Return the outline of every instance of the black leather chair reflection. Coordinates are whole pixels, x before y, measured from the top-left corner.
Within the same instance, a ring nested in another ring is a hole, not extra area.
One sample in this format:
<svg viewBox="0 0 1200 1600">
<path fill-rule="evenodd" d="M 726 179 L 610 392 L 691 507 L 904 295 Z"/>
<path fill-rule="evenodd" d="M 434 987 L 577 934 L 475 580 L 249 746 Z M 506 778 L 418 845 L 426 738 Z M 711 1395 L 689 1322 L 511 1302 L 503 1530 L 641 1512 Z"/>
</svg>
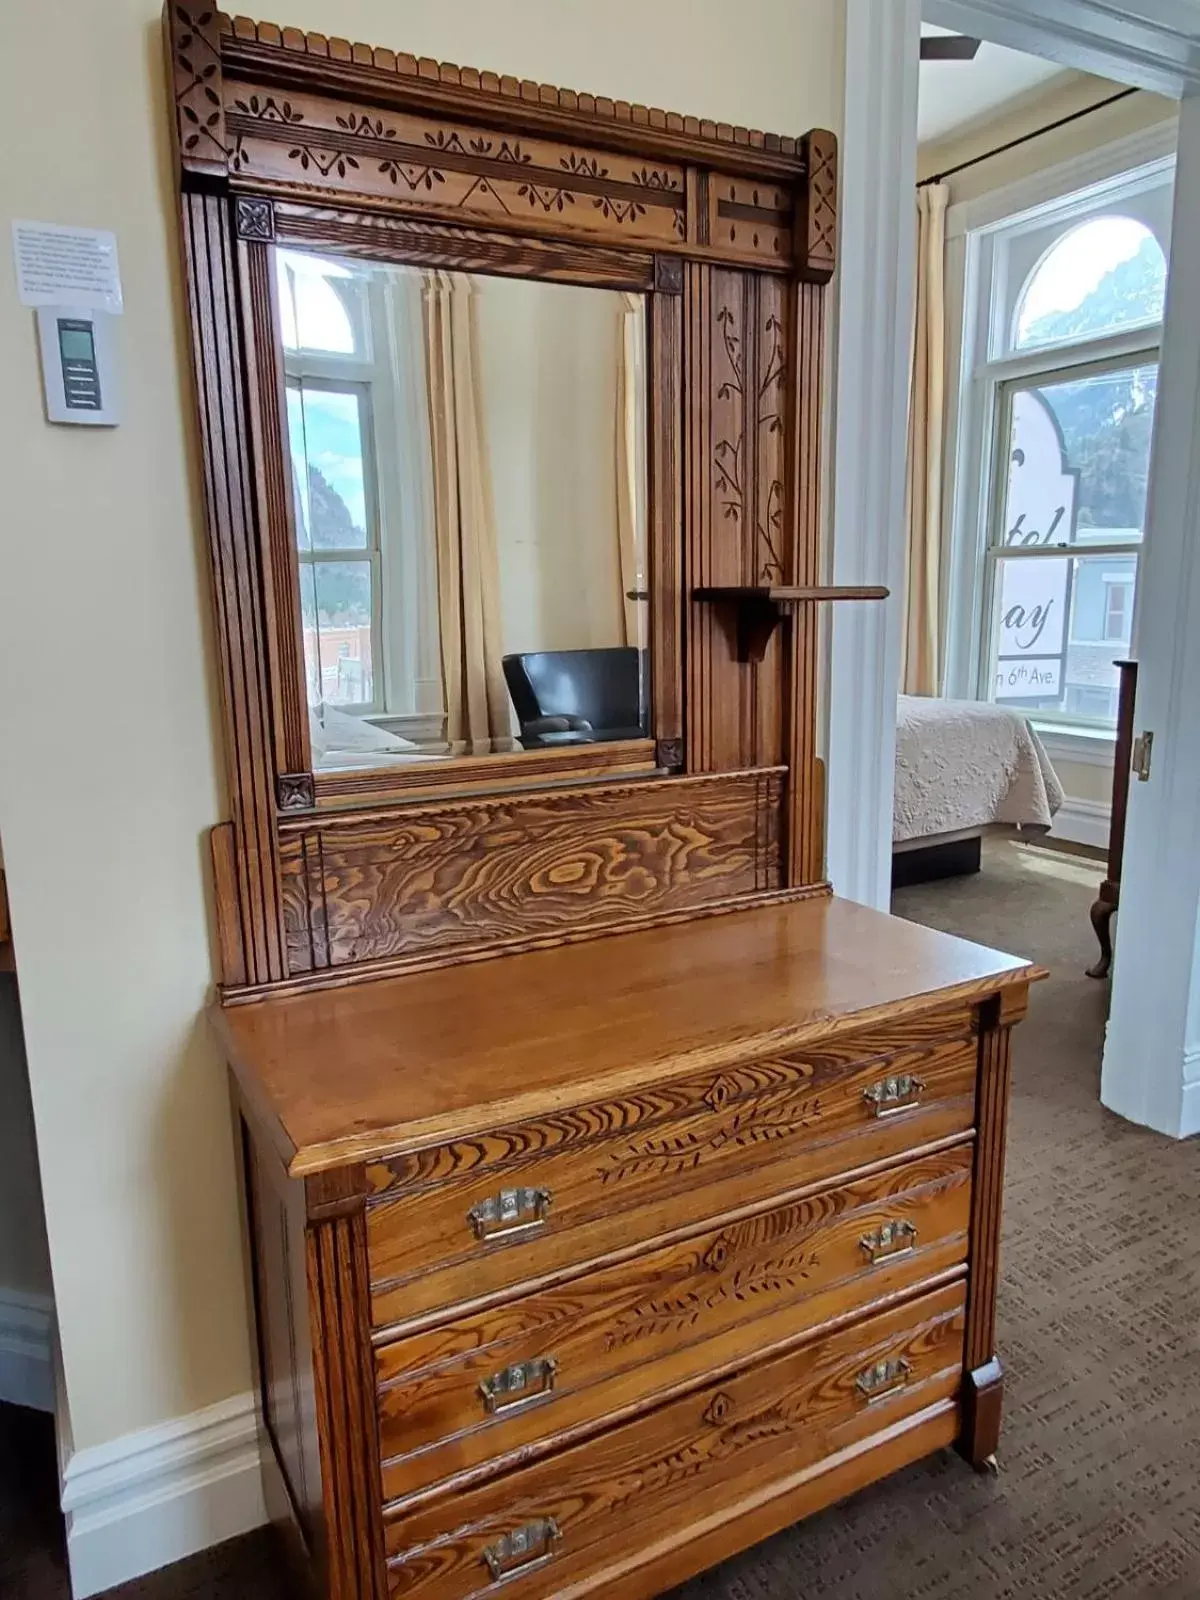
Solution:
<svg viewBox="0 0 1200 1600">
<path fill-rule="evenodd" d="M 644 737 L 642 710 L 643 653 L 633 646 L 515 654 L 502 657 L 504 675 L 521 727 L 520 743 L 527 749 Z"/>
</svg>

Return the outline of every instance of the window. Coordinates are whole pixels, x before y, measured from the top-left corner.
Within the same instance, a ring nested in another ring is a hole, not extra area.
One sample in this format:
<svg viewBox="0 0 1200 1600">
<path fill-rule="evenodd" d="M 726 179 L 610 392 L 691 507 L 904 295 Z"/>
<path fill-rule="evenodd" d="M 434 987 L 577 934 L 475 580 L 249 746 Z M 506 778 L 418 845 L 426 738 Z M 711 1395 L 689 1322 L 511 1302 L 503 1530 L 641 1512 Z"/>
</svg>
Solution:
<svg viewBox="0 0 1200 1600">
<path fill-rule="evenodd" d="M 1013 343 L 1017 349 L 1031 349 L 1084 337 L 1094 337 L 1128 327 L 1151 325 L 1161 320 L 1166 286 L 1166 261 L 1161 247 L 1148 227 L 1126 216 L 1108 215 L 1073 227 L 1056 241 L 1032 273 L 1018 303 Z"/>
<path fill-rule="evenodd" d="M 1104 631 L 1105 641 L 1127 643 L 1130 635 L 1132 580 L 1124 575 L 1104 574 L 1104 579 L 1107 589 L 1105 600 Z"/>
<path fill-rule="evenodd" d="M 284 348 L 289 446 L 292 460 L 305 665 L 310 705 L 326 703 L 360 712 L 382 708 L 383 700 L 376 664 L 382 660 L 380 616 L 380 541 L 372 462 L 371 352 L 366 275 L 324 258 L 279 249 L 276 256 L 281 329 Z"/>
<path fill-rule="evenodd" d="M 291 376 L 287 380 L 288 429 L 292 460 L 305 659 L 310 703 L 367 709 L 378 705 L 373 662 L 379 659 L 379 541 L 377 516 L 367 505 L 367 440 L 370 435 L 369 387 Z"/>
<path fill-rule="evenodd" d="M 1115 728 L 1118 676 L 1114 663 L 1131 645 L 1139 553 L 1143 538 L 1166 279 L 1172 173 L 1162 164 L 982 230 L 969 237 L 959 471 L 973 474 L 977 498 L 959 495 L 955 534 L 959 545 L 973 543 L 979 556 L 956 560 L 956 573 L 973 575 L 955 587 L 949 626 L 958 633 L 958 663 L 976 662 L 973 683 L 961 667 L 947 692 L 972 694 L 1093 733 Z"/>
</svg>

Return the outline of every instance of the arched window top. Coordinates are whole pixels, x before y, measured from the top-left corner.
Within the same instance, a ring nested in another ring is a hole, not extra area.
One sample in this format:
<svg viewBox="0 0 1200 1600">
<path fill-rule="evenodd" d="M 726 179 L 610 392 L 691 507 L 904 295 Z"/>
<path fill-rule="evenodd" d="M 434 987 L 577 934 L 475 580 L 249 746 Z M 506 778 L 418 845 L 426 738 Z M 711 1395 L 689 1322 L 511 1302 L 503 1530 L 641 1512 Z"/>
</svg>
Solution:
<svg viewBox="0 0 1200 1600">
<path fill-rule="evenodd" d="M 1031 272 L 1016 305 L 1013 340 L 1015 349 L 1033 349 L 1069 340 L 1098 336 L 1162 320 L 1167 266 L 1161 246 L 1147 225 L 1128 216 L 1110 215 L 1089 220 L 1060 236 Z"/>
<path fill-rule="evenodd" d="M 354 276 L 348 269 L 331 260 L 302 252 L 278 249 L 276 259 L 283 347 L 290 351 L 303 350 L 341 355 L 356 354 L 356 329 L 348 308 L 346 292 Z"/>
</svg>

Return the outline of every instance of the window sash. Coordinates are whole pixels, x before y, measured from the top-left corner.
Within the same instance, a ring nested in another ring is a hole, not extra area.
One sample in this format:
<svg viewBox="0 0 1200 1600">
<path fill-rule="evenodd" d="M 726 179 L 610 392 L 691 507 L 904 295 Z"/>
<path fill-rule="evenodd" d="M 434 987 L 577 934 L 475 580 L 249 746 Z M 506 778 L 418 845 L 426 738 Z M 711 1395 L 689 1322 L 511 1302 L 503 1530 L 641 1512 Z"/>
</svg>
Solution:
<svg viewBox="0 0 1200 1600">
<path fill-rule="evenodd" d="M 1110 546 L 1057 546 L 1007 550 L 1002 547 L 988 547 L 977 681 L 975 698 L 982 702 L 1003 705 L 990 690 L 998 663 L 995 601 L 1001 561 L 1047 557 L 1063 560 L 1120 555 L 1134 558 L 1135 569 L 1130 587 L 1133 593 L 1126 602 L 1126 614 L 1131 617 L 1136 595 L 1142 544 L 1114 544 Z M 1110 737 L 1115 733 L 1115 721 L 1078 711 L 1051 707 L 1023 711 L 1033 723 L 1075 728 L 1086 734 Z M 1105 644 L 1112 646 L 1114 653 L 1129 648 L 1121 638 L 1109 639 L 1107 632 L 1111 601 L 1106 596 L 1103 637 L 1099 640 L 1083 639 L 1072 632 L 1074 617 L 1072 606 L 1064 622 L 1063 658 L 1064 662 L 1063 698 L 1066 690 L 1065 667 L 1066 653 L 1070 646 Z"/>
<path fill-rule="evenodd" d="M 1065 542 L 1032 546 L 1004 544 L 1013 395 L 1019 391 L 1160 364 L 1160 345 L 1146 343 L 1143 330 L 1137 330 L 1137 338 L 1096 339 L 1069 351 L 1059 348 L 1038 350 L 1036 361 L 1026 357 L 988 363 L 983 372 L 984 402 L 990 422 L 990 446 L 982 467 L 986 510 L 981 569 L 975 613 L 978 628 L 975 682 L 975 698 L 995 704 L 991 686 L 996 666 L 996 592 L 1002 561 L 1102 557 L 1141 557 L 1144 541 L 1090 539 L 1084 544 Z M 1029 713 L 1038 723 L 1061 724 L 1109 733 L 1113 726 L 1108 720 L 1051 708 Z M 1136 603 L 1137 572 L 1135 568 L 1131 611 Z M 1064 647 L 1072 641 L 1068 630 Z"/>
<path fill-rule="evenodd" d="M 372 382 L 363 376 L 363 364 L 344 357 L 314 357 L 306 351 L 301 358 L 288 354 L 285 359 L 285 386 L 302 391 L 306 388 L 353 396 L 357 402 L 364 477 L 364 515 L 366 539 L 365 545 L 304 550 L 297 547 L 297 559 L 300 567 L 332 563 L 369 562 L 371 578 L 371 610 L 370 625 L 373 694 L 370 702 L 328 702 L 353 715 L 378 715 L 386 710 L 385 660 L 384 655 L 381 539 Z M 289 445 L 288 468 L 291 474 L 293 456 Z"/>
</svg>

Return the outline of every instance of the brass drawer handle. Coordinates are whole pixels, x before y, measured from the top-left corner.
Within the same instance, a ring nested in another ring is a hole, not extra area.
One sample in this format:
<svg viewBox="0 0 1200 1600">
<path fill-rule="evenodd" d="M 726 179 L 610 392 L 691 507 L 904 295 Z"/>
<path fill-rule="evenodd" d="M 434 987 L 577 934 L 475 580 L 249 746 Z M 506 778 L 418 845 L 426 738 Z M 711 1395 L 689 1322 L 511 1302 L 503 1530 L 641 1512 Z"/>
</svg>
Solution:
<svg viewBox="0 0 1200 1600">
<path fill-rule="evenodd" d="M 483 1240 L 502 1235 L 512 1235 L 532 1230 L 544 1225 L 552 1200 L 551 1190 L 545 1188 L 508 1188 L 473 1205 L 468 1212 L 468 1219 L 476 1239 Z"/>
<path fill-rule="evenodd" d="M 875 1364 L 859 1374 L 856 1380 L 856 1387 L 866 1398 L 869 1404 L 881 1400 L 903 1388 L 911 1373 L 911 1362 L 901 1357 Z"/>
<path fill-rule="evenodd" d="M 514 1364 L 481 1381 L 478 1387 L 487 1412 L 492 1415 L 513 1412 L 547 1396 L 554 1391 L 558 1363 L 556 1357 L 548 1356 Z"/>
<path fill-rule="evenodd" d="M 919 1231 L 907 1218 L 883 1223 L 877 1230 L 861 1237 L 859 1243 L 871 1263 L 900 1258 L 914 1253 Z"/>
<path fill-rule="evenodd" d="M 910 1109 L 919 1104 L 919 1098 L 926 1088 L 925 1083 L 909 1074 L 902 1074 L 880 1080 L 863 1091 L 863 1098 L 875 1117 L 884 1117 Z"/>
<path fill-rule="evenodd" d="M 493 1582 L 529 1572 L 548 1563 L 554 1556 L 556 1546 L 562 1535 L 553 1516 L 536 1519 L 504 1535 L 493 1544 L 484 1548 L 483 1555 Z"/>
</svg>

